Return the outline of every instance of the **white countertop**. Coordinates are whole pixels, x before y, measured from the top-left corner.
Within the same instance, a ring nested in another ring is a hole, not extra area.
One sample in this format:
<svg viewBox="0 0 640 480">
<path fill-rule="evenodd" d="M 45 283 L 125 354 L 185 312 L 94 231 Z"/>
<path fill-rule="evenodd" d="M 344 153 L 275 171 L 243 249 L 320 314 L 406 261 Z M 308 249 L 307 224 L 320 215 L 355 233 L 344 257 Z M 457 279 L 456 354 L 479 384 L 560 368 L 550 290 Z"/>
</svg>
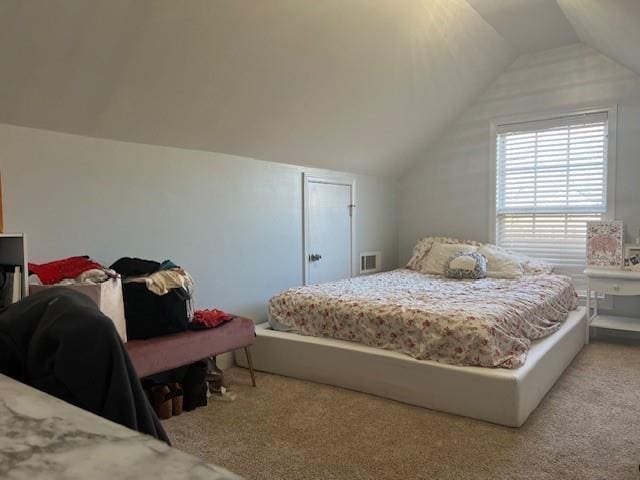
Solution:
<svg viewBox="0 0 640 480">
<path fill-rule="evenodd" d="M 0 374 L 0 478 L 15 480 L 76 480 L 151 479 L 156 480 L 183 479 L 234 480 L 238 477 L 219 467 L 213 466 L 154 439 L 99 417 Z"/>
</svg>

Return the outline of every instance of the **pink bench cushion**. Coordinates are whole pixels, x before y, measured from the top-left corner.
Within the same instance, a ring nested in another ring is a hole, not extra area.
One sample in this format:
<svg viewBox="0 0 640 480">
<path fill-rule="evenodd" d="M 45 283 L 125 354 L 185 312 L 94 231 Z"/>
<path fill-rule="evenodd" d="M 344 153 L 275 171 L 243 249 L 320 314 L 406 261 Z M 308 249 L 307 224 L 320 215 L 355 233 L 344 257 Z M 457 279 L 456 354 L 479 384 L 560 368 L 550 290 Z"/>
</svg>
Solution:
<svg viewBox="0 0 640 480">
<path fill-rule="evenodd" d="M 255 340 L 255 329 L 254 322 L 250 319 L 238 317 L 216 328 L 196 331 L 188 331 L 176 334 L 141 340 L 130 340 L 126 345 L 128 352 L 138 376 L 142 377 L 184 366 L 199 360 L 252 345 Z"/>
</svg>

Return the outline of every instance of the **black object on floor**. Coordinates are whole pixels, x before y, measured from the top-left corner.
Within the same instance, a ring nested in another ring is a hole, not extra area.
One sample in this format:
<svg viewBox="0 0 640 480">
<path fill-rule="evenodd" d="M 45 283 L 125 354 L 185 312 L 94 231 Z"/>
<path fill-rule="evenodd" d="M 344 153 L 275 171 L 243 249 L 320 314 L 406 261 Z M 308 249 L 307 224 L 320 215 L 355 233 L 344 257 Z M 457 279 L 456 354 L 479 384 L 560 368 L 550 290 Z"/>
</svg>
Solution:
<svg viewBox="0 0 640 480">
<path fill-rule="evenodd" d="M 182 382 L 183 398 L 183 410 L 190 411 L 198 407 L 207 405 L 207 385 L 206 381 L 207 369 L 206 361 L 200 361 L 189 365 L 189 367 Z"/>
<path fill-rule="evenodd" d="M 0 311 L 0 372 L 77 406 L 132 429 L 151 435 L 170 444 L 168 437 L 147 399 L 123 344 L 111 320 L 102 313 L 90 298 L 78 292 L 62 287 L 55 287 L 33 295 Z"/>
<path fill-rule="evenodd" d="M 158 386 L 170 385 L 169 386 L 180 384 L 180 394 L 182 397 L 182 402 L 180 410 L 191 411 L 198 407 L 207 406 L 207 387 L 208 375 L 207 360 L 203 360 L 181 367 L 168 371 L 148 376 L 141 380 L 143 388 L 148 392 Z"/>
</svg>

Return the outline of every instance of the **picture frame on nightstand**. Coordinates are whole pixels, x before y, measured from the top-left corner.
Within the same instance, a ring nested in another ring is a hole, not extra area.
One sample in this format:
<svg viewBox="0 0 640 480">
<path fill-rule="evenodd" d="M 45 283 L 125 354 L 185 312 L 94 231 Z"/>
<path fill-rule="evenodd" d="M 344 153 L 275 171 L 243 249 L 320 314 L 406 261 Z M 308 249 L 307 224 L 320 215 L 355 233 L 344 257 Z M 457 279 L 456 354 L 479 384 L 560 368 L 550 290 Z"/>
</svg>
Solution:
<svg viewBox="0 0 640 480">
<path fill-rule="evenodd" d="M 640 272 L 640 244 L 631 243 L 625 244 L 624 251 L 625 251 L 624 258 L 624 269 L 627 270 Z"/>
<path fill-rule="evenodd" d="M 586 262 L 588 267 L 615 269 L 622 269 L 624 266 L 625 253 L 624 242 L 624 222 L 615 220 L 613 221 L 597 221 L 587 222 L 587 232 L 586 251 L 587 257 Z"/>
</svg>

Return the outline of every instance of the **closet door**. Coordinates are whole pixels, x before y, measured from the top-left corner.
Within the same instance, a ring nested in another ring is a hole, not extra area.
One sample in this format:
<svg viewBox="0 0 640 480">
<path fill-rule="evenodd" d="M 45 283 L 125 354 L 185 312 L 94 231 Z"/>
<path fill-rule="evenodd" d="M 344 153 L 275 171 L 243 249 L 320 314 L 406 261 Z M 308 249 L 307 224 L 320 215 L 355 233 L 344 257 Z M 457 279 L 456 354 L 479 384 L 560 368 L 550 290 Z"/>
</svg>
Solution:
<svg viewBox="0 0 640 480">
<path fill-rule="evenodd" d="M 351 277 L 352 273 L 353 214 L 354 206 L 354 187 L 353 182 L 332 180 L 328 178 L 311 177 L 305 176 L 305 284 L 323 283 Z"/>
</svg>

